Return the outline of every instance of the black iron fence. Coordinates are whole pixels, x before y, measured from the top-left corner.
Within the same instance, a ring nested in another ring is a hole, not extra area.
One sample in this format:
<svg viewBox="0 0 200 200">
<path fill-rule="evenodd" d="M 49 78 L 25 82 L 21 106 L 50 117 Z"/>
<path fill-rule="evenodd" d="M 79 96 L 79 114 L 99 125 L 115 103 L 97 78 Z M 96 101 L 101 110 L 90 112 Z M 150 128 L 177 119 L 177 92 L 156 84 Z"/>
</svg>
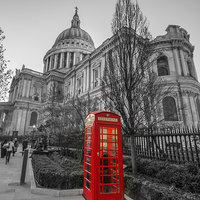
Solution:
<svg viewBox="0 0 200 200">
<path fill-rule="evenodd" d="M 137 156 L 145 158 L 163 160 L 167 160 L 174 163 L 179 163 L 179 164 L 183 163 L 190 162 L 196 163 L 200 165 L 200 129 L 192 129 L 184 128 L 180 129 L 170 128 L 163 129 L 155 129 L 150 131 L 148 130 L 144 130 L 139 134 L 135 135 L 135 149 Z M 130 154 L 130 138 L 124 138 L 124 153 L 131 155 Z"/>
</svg>

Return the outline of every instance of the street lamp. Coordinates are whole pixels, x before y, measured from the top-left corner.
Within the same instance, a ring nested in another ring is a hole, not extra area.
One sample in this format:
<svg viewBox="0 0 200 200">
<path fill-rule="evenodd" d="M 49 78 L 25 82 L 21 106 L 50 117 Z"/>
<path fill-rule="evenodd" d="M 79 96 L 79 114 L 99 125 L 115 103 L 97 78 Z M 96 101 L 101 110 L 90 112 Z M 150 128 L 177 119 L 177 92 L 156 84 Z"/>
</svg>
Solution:
<svg viewBox="0 0 200 200">
<path fill-rule="evenodd" d="M 36 125 L 33 125 L 32 128 L 33 128 L 32 131 L 32 137 L 31 144 L 31 148 L 34 148 L 35 141 L 35 137 Z"/>
<path fill-rule="evenodd" d="M 36 125 L 33 125 L 33 131 L 32 138 L 34 139 L 36 129 Z"/>
</svg>

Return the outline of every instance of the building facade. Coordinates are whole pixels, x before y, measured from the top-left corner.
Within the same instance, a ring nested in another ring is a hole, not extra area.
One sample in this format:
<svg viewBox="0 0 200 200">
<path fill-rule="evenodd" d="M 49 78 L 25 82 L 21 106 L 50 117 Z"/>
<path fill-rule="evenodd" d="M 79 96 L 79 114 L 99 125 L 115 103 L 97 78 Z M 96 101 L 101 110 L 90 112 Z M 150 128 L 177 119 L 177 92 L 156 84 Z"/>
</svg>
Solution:
<svg viewBox="0 0 200 200">
<path fill-rule="evenodd" d="M 16 132 L 20 135 L 30 133 L 41 118 L 41 110 L 45 105 L 45 97 L 50 91 L 53 84 L 62 90 L 65 97 L 71 98 L 75 95 L 84 96 L 89 92 L 92 97 L 101 97 L 101 82 L 106 61 L 106 55 L 113 45 L 114 37 L 109 38 L 105 41 L 97 48 L 94 47 L 94 43 L 91 37 L 87 32 L 80 28 L 80 20 L 76 9 L 76 11 L 71 22 L 71 27 L 65 30 L 59 34 L 52 47 L 46 54 L 43 61 L 44 63 L 43 73 L 38 72 L 23 66 L 21 70 L 16 70 L 16 73 L 12 80 L 9 93 L 9 102 L 0 102 L 1 114 L 0 126 L 4 127 L 5 133 L 10 134 Z M 169 85 L 174 87 L 173 92 L 162 100 L 162 114 L 165 124 L 169 125 L 178 124 L 183 126 L 192 125 L 197 126 L 200 121 L 200 87 L 193 59 L 194 46 L 190 42 L 190 37 L 186 30 L 176 25 L 169 25 L 166 30 L 166 35 L 156 37 L 151 43 L 158 51 L 162 52 L 157 58 L 157 63 L 153 66 L 153 70 L 159 76 L 163 76 Z M 99 99 L 99 111 L 104 109 L 103 103 Z"/>
</svg>

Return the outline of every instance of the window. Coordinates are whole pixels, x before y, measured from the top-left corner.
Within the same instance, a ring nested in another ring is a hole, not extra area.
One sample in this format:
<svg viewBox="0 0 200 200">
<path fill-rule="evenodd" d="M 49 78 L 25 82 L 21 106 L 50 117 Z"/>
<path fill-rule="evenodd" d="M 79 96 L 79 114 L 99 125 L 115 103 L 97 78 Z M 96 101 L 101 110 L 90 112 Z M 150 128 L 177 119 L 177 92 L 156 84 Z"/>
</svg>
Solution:
<svg viewBox="0 0 200 200">
<path fill-rule="evenodd" d="M 157 66 L 158 72 L 158 76 L 164 76 L 169 75 L 169 71 L 168 60 L 166 56 L 161 56 L 161 57 L 157 59 Z"/>
<path fill-rule="evenodd" d="M 81 94 L 82 90 L 82 77 L 78 77 L 80 78 L 77 78 L 77 93 L 80 94 Z"/>
<path fill-rule="evenodd" d="M 178 121 L 178 119 L 176 105 L 174 98 L 170 97 L 165 97 L 163 100 L 163 105 L 164 117 L 165 121 Z"/>
<path fill-rule="evenodd" d="M 93 79 L 94 83 L 94 88 L 98 86 L 98 68 L 95 68 L 93 71 L 93 78 L 94 80 Z"/>
<path fill-rule="evenodd" d="M 34 111 L 31 113 L 30 126 L 36 125 L 37 123 L 37 115 L 38 117 L 37 112 Z"/>
<path fill-rule="evenodd" d="M 39 101 L 39 97 L 38 96 L 34 96 L 34 101 Z"/>
</svg>

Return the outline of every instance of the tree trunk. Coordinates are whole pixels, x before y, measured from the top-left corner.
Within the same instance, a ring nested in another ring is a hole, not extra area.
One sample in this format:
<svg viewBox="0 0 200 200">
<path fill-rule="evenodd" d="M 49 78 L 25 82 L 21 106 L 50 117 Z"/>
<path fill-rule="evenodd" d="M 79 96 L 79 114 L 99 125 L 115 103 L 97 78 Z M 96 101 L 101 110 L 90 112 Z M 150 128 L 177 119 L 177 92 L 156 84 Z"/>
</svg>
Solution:
<svg viewBox="0 0 200 200">
<path fill-rule="evenodd" d="M 135 143 L 134 139 L 135 140 L 133 133 L 130 137 L 130 141 L 131 151 L 131 155 L 132 169 L 132 173 L 133 175 L 137 174 L 136 158 Z"/>
</svg>

